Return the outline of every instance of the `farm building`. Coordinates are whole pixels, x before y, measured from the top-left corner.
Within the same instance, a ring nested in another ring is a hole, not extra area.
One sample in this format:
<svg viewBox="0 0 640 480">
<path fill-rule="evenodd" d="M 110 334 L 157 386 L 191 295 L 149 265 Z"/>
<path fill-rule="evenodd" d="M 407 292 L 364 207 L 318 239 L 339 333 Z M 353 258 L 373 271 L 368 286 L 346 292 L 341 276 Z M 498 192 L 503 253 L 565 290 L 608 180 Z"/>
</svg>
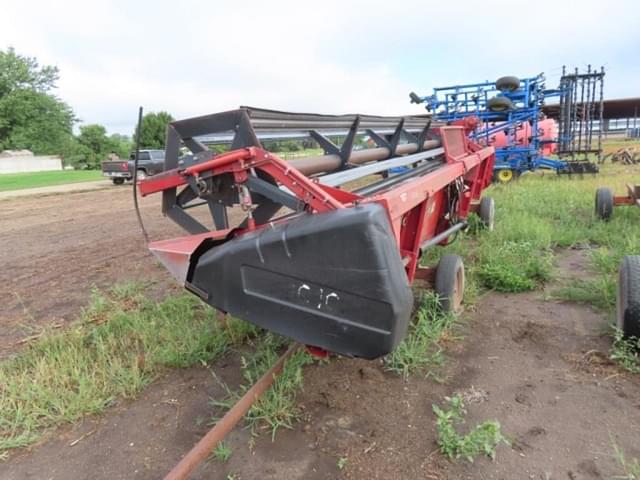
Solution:
<svg viewBox="0 0 640 480">
<path fill-rule="evenodd" d="M 35 172 L 46 171 L 62 170 L 62 159 L 58 156 L 35 156 L 30 150 L 5 150 L 0 153 L 0 174 L 9 173 Z"/>
</svg>

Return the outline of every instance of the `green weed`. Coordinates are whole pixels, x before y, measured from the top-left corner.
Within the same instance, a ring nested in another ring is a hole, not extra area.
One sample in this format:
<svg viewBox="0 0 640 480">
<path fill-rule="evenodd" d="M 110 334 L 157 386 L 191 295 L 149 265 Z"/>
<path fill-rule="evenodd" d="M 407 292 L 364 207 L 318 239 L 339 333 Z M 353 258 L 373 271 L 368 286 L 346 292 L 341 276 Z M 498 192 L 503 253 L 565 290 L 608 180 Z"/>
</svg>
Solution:
<svg viewBox="0 0 640 480">
<path fill-rule="evenodd" d="M 525 241 L 508 241 L 496 246 L 484 246 L 480 252 L 479 265 L 477 274 L 483 286 L 490 289 L 505 292 L 520 292 L 534 289 L 537 285 L 550 279 L 552 263 L 552 255 L 549 250 L 537 248 L 533 243 Z"/>
<path fill-rule="evenodd" d="M 594 286 L 601 295 L 608 298 L 620 261 L 624 255 L 640 252 L 640 209 L 628 207 L 616 208 L 611 222 L 598 221 L 593 212 L 594 194 L 599 186 L 606 185 L 623 194 L 626 183 L 633 181 L 635 175 L 624 168 L 606 165 L 600 175 L 581 178 L 534 173 L 522 176 L 518 181 L 505 185 L 495 185 L 485 192 L 496 201 L 496 229 L 490 232 L 472 228 L 451 245 L 443 249 L 431 249 L 425 257 L 425 263 L 436 264 L 440 254 L 453 253 L 463 256 L 468 270 L 481 287 L 508 292 L 531 290 L 550 280 L 552 276 L 553 249 L 582 246 L 595 247 L 591 253 L 591 262 L 596 272 L 608 279 Z"/>
<path fill-rule="evenodd" d="M 232 455 L 232 450 L 227 446 L 225 442 L 220 442 L 214 449 L 211 456 L 219 461 L 224 463 L 228 461 Z"/>
<path fill-rule="evenodd" d="M 634 458 L 630 460 L 627 460 L 625 453 L 612 439 L 612 441 L 614 452 L 614 457 L 622 470 L 622 474 L 614 476 L 613 478 L 619 480 L 640 480 L 640 463 L 638 459 Z"/>
<path fill-rule="evenodd" d="M 612 360 L 613 360 L 624 369 L 631 373 L 635 374 L 640 373 L 640 338 L 633 337 L 624 339 L 622 331 L 615 329 L 614 334 L 614 339 L 610 354 Z"/>
<path fill-rule="evenodd" d="M 133 397 L 154 379 L 165 367 L 183 367 L 216 359 L 230 346 L 253 334 L 244 322 L 232 319 L 224 323 L 215 321 L 215 312 L 190 294 L 184 294 L 158 302 L 145 298 L 142 287 L 131 285 L 117 287 L 105 293 L 93 291 L 91 302 L 79 322 L 61 332 L 47 333 L 15 357 L 0 363 L 0 454 L 9 449 L 27 446 L 35 441 L 48 429 L 66 422 L 72 422 L 87 414 L 99 413 L 122 397 Z"/>
<path fill-rule="evenodd" d="M 613 277 L 604 275 L 601 275 L 595 279 L 581 280 L 574 280 L 569 285 L 555 289 L 551 293 L 552 297 L 561 300 L 584 304 L 588 304 L 605 311 L 610 311 L 615 308 L 616 300 L 616 285 Z"/>
<path fill-rule="evenodd" d="M 449 409 L 443 409 L 435 405 L 431 405 L 437 418 L 436 423 L 438 434 L 438 444 L 442 453 L 451 459 L 464 458 L 471 462 L 479 455 L 485 455 L 493 459 L 495 458 L 497 445 L 503 442 L 508 443 L 506 439 L 501 432 L 500 424 L 495 420 L 483 422 L 464 435 L 458 433 L 455 426 L 464 422 L 466 411 L 461 394 L 450 398 L 445 398 Z"/>
<path fill-rule="evenodd" d="M 347 466 L 348 462 L 348 457 L 344 456 L 346 457 L 340 457 L 337 462 L 337 468 L 340 470 L 342 470 Z"/>
<path fill-rule="evenodd" d="M 313 358 L 305 350 L 298 350 L 287 361 L 282 371 L 276 378 L 271 386 L 252 406 L 246 416 L 247 424 L 255 434 L 261 427 L 269 430 L 273 440 L 280 428 L 293 428 L 294 423 L 300 418 L 301 412 L 296 403 L 296 394 L 303 386 L 303 367 L 313 362 Z M 235 392 L 226 387 L 228 397 L 223 400 L 212 400 L 213 405 L 227 409 L 231 407 L 278 359 L 288 342 L 282 337 L 269 333 L 261 337 L 255 351 L 249 357 L 245 356 L 241 358 L 243 374 L 246 383 Z"/>
<path fill-rule="evenodd" d="M 430 291 L 425 291 L 422 295 L 419 306 L 416 311 L 414 321 L 407 336 L 392 353 L 385 358 L 385 368 L 406 378 L 410 375 L 417 372 L 425 372 L 429 375 L 435 375 L 435 368 L 444 364 L 443 348 L 441 342 L 450 332 L 456 317 L 450 313 L 443 313 L 439 307 L 437 295 Z"/>
</svg>

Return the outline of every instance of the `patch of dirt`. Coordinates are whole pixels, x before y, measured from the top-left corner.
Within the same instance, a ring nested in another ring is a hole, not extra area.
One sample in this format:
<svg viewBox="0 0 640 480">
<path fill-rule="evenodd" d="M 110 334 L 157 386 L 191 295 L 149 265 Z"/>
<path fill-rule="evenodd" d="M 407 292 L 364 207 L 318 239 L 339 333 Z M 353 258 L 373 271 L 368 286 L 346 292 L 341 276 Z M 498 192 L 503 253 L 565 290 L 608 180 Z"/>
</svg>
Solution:
<svg viewBox="0 0 640 480">
<path fill-rule="evenodd" d="M 2 201 L 0 212 L 0 305 L 0 359 L 20 348 L 19 341 L 41 330 L 43 326 L 64 325 L 78 318 L 81 309 L 87 305 L 91 289 L 95 287 L 109 287 L 115 283 L 130 281 L 143 281 L 151 283 L 152 289 L 160 294 L 176 284 L 147 250 L 134 214 L 131 187 L 127 185 L 92 191 L 43 196 L 31 196 Z M 159 195 L 141 199 L 140 203 L 145 225 L 152 239 L 161 239 L 184 235 L 184 232 L 161 215 Z"/>
<path fill-rule="evenodd" d="M 640 411 L 637 407 L 640 385 L 639 378 L 621 373 L 607 358 L 611 340 L 601 335 L 606 323 L 604 316 L 588 307 L 567 303 L 544 302 L 538 292 L 511 295 L 490 294 L 481 301 L 476 315 L 469 327 L 470 335 L 465 341 L 465 348 L 457 358 L 459 365 L 473 365 L 468 370 L 452 379 L 456 384 L 471 384 L 482 387 L 490 393 L 489 401 L 472 407 L 467 421 L 468 425 L 494 418 L 501 422 L 503 433 L 512 439 L 511 447 L 499 447 L 496 462 L 482 459 L 472 464 L 461 462 L 447 467 L 447 478 L 458 479 L 581 479 L 610 478 L 620 472 L 612 456 L 612 437 L 632 457 L 640 457 L 640 450 L 636 440 L 640 425 Z M 574 250 L 566 256 L 572 258 L 571 268 L 576 277 L 589 276 L 585 271 L 586 257 L 581 261 Z"/>
<path fill-rule="evenodd" d="M 587 306 L 544 301 L 541 291 L 512 295 L 493 293 L 483 297 L 465 325 L 463 342 L 451 344 L 444 384 L 417 375 L 406 381 L 384 370 L 382 363 L 338 358 L 305 368 L 305 390 L 297 397 L 304 419 L 292 429 L 279 432 L 274 443 L 267 431 L 253 438 L 248 430 L 238 427 L 226 441 L 233 453 L 227 464 L 212 460 L 201 466 L 192 478 L 206 479 L 303 479 L 562 479 L 582 480 L 608 478 L 620 473 L 612 456 L 612 437 L 629 457 L 640 457 L 637 439 L 640 428 L 640 378 L 622 373 L 607 361 L 610 340 L 600 334 L 607 319 Z M 3 270 L 3 299 L 12 305 L 13 322 L 26 322 L 21 305 L 12 299 L 14 290 L 21 295 L 34 323 L 74 317 L 84 303 L 91 282 L 107 283 L 137 275 L 156 278 L 163 289 L 167 274 L 145 255 L 128 205 L 129 190 L 74 195 L 62 201 L 66 209 L 77 210 L 78 217 L 32 200 L 28 208 L 1 213 L 9 226 L 3 234 L 3 262 L 11 262 L 12 275 Z M 138 400 L 123 403 L 106 413 L 52 433 L 47 441 L 0 464 L 0 478 L 11 480 L 34 479 L 156 479 L 162 477 L 207 430 L 209 422 L 218 413 L 209 400 L 224 398 L 224 390 L 205 367 L 173 371 L 148 388 Z M 488 419 L 497 419 L 511 444 L 498 446 L 496 461 L 481 457 L 474 463 L 448 461 L 437 451 L 433 406 L 458 391 L 468 399 L 466 428 Z M 210 368 L 233 388 L 240 382 L 238 355 L 230 354 Z M 153 233 L 169 237 L 169 223 L 157 218 L 146 222 Z M 590 275 L 575 261 L 566 277 Z M 145 217 L 150 218 L 159 207 L 151 202 L 144 205 Z M 15 250 L 15 259 L 5 248 L 26 243 L 26 251 Z M 38 242 L 27 235 L 35 226 L 39 232 Z M 104 201 L 105 209 L 84 204 L 88 202 Z M 3 326 L 3 342 L 14 335 Z M 96 213 L 110 210 L 108 203 L 115 202 L 115 213 Z M 340 458 L 347 458 L 342 468 L 337 467 Z M 27 287 L 40 292 L 23 291 Z"/>
</svg>

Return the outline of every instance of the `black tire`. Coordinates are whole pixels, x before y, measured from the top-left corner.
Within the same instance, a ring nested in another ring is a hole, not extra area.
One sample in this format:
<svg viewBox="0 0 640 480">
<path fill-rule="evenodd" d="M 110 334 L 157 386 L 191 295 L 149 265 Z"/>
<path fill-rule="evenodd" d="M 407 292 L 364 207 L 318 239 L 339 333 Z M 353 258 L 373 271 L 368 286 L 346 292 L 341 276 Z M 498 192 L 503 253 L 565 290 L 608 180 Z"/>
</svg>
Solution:
<svg viewBox="0 0 640 480">
<path fill-rule="evenodd" d="M 120 185 L 124 184 L 125 180 L 124 178 L 113 178 L 112 181 L 114 185 Z"/>
<path fill-rule="evenodd" d="M 490 197 L 483 197 L 481 200 L 478 213 L 482 223 L 487 230 L 492 231 L 494 230 L 495 206 L 494 200 Z"/>
<path fill-rule="evenodd" d="M 520 81 L 518 77 L 512 76 L 505 76 L 500 78 L 496 82 L 496 88 L 500 91 L 509 91 L 509 92 L 517 90 L 520 86 Z"/>
<path fill-rule="evenodd" d="M 633 337 L 640 338 L 640 256 L 624 256 L 619 272 L 619 276 L 617 300 L 617 326 L 622 332 L 625 338 Z"/>
<path fill-rule="evenodd" d="M 444 255 L 440 260 L 436 272 L 435 283 L 434 288 L 439 297 L 439 301 L 442 311 L 458 313 L 461 309 L 465 282 L 465 275 L 463 262 L 462 258 L 456 255 Z"/>
<path fill-rule="evenodd" d="M 596 190 L 595 203 L 595 212 L 598 217 L 603 220 L 608 221 L 611 217 L 613 212 L 614 202 L 614 198 L 613 191 L 609 188 L 600 188 Z"/>
<path fill-rule="evenodd" d="M 505 97 L 497 97 L 492 98 L 488 100 L 487 105 L 487 109 L 493 112 L 505 112 L 514 109 L 514 105 L 509 98 Z"/>
</svg>

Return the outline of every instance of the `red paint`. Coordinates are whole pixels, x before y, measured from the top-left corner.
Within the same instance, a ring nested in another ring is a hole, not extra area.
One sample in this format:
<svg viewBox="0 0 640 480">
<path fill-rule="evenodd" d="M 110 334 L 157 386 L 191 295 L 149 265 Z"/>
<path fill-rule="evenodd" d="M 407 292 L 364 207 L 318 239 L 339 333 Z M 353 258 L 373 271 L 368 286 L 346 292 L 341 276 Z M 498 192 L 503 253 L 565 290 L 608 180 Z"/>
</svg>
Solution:
<svg viewBox="0 0 640 480">
<path fill-rule="evenodd" d="M 329 352 L 319 347 L 312 346 L 310 345 L 306 345 L 306 349 L 309 354 L 318 358 L 324 359 L 329 357 Z"/>
<path fill-rule="evenodd" d="M 544 119 L 538 121 L 538 134 L 539 140 L 548 142 L 550 143 L 542 143 L 540 150 L 540 154 L 547 156 L 557 151 L 557 143 L 553 141 L 558 138 L 558 125 L 556 121 L 552 119 Z M 532 137 L 532 129 L 530 123 L 524 121 L 515 131 L 515 145 L 525 147 L 529 145 Z M 505 130 L 500 130 L 489 136 L 489 144 L 497 148 L 506 148 L 509 144 L 509 139 Z M 498 123 L 491 125 L 500 125 Z"/>
<path fill-rule="evenodd" d="M 450 227 L 450 221 L 446 218 L 449 208 L 446 191 L 457 184 L 463 191 L 458 195 L 455 216 L 460 220 L 465 219 L 475 203 L 479 202 L 482 192 L 491 182 L 495 151 L 492 146 L 482 147 L 471 142 L 465 132 L 477 124 L 477 120 L 468 119 L 455 126 L 439 127 L 445 154 L 446 163 L 440 168 L 423 176 L 415 177 L 369 197 L 365 197 L 313 181 L 276 155 L 255 147 L 245 148 L 216 156 L 212 159 L 182 170 L 176 169 L 146 179 L 140 183 L 140 192 L 145 195 L 187 184 L 188 176 L 197 176 L 205 171 L 217 176 L 223 173 L 233 173 L 236 183 L 241 184 L 245 182 L 251 169 L 260 170 L 269 175 L 307 205 L 307 212 L 318 213 L 343 208 L 351 208 L 359 202 L 377 202 L 387 210 L 401 256 L 405 261 L 405 267 L 410 283 L 417 275 L 423 278 L 427 275 L 425 271 L 418 271 L 420 244 Z M 195 249 L 208 237 L 223 241 L 229 232 L 224 231 L 154 243 L 150 246 L 160 259 L 164 257 L 174 269 L 185 270 L 176 263 L 186 262 Z M 235 230 L 235 235 L 265 227 L 250 221 L 246 230 Z"/>
</svg>

